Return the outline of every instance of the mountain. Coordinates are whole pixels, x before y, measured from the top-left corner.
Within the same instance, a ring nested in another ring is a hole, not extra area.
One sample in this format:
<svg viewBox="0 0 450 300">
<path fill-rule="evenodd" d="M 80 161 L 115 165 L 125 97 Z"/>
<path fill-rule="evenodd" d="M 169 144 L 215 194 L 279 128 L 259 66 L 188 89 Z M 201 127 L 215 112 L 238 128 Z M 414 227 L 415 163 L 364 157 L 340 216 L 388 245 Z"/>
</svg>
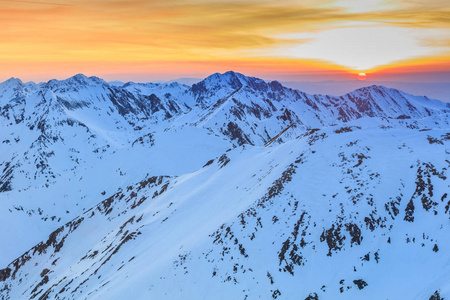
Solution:
<svg viewBox="0 0 450 300">
<path fill-rule="evenodd" d="M 450 102 L 450 96 L 449 92 L 450 83 L 447 76 L 447 78 L 442 78 L 442 82 L 424 82 L 392 81 L 376 81 L 372 80 L 368 81 L 355 80 L 337 81 L 330 80 L 328 81 L 306 82 L 299 82 L 293 81 L 283 82 L 281 83 L 287 87 L 301 90 L 307 93 L 318 93 L 330 95 L 341 95 L 369 85 L 381 85 L 398 89 L 414 95 L 426 95 L 431 98 L 440 100 L 446 102 Z"/>
<path fill-rule="evenodd" d="M 200 78 L 179 78 L 177 79 L 176 79 L 168 81 L 168 83 L 176 82 L 179 83 L 188 85 L 192 85 L 201 81 L 203 80 Z"/>
<path fill-rule="evenodd" d="M 216 73 L 191 86 L 177 83 L 136 83 L 110 84 L 101 79 L 80 74 L 65 80 L 25 84 L 14 78 L 0 84 L 0 123 L 2 130 L 0 149 L 0 207 L 2 224 L 0 265 L 0 299 L 173 299 L 231 299 L 438 299 L 450 297 L 449 244 L 446 233 L 449 229 L 450 104 L 381 86 L 364 87 L 342 96 L 311 95 L 285 87 L 277 81 L 268 82 L 231 71 L 223 74 Z"/>
</svg>

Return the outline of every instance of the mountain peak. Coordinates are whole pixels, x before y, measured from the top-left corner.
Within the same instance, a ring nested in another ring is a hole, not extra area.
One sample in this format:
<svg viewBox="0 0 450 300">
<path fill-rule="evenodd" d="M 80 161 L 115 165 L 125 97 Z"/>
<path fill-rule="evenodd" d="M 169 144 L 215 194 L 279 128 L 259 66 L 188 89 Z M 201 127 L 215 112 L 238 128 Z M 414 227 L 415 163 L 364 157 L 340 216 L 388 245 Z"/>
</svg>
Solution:
<svg viewBox="0 0 450 300">
<path fill-rule="evenodd" d="M 102 84 L 106 83 L 105 81 L 95 76 L 87 77 L 86 75 L 79 73 L 65 80 L 64 81 L 72 83 L 76 83 L 84 85 Z"/>
<path fill-rule="evenodd" d="M 63 80 L 51 79 L 53 80 L 48 81 L 47 85 L 54 87 L 58 87 L 62 85 L 73 86 L 90 86 L 101 85 L 105 85 L 109 84 L 102 79 L 94 76 L 88 77 L 85 75 L 80 73 L 73 76 Z"/>
<path fill-rule="evenodd" d="M 5 85 L 9 86 L 22 84 L 22 81 L 18 78 L 12 77 L 10 78 L 2 83 L 0 84 Z"/>
<path fill-rule="evenodd" d="M 360 88 L 355 90 L 356 93 L 356 91 L 367 92 L 371 92 L 371 91 L 379 93 L 384 92 L 394 91 L 398 91 L 398 90 L 386 87 L 382 85 L 374 85 L 376 84 Z"/>
<path fill-rule="evenodd" d="M 81 73 L 79 73 L 75 75 L 70 78 L 79 79 L 85 79 L 89 78 L 85 75 Z"/>
<path fill-rule="evenodd" d="M 203 80 L 205 82 L 218 84 L 219 83 L 225 83 L 232 86 L 233 88 L 237 88 L 241 87 L 243 83 L 241 82 L 244 81 L 245 83 L 245 77 L 244 75 L 239 73 L 235 73 L 234 71 L 227 71 L 227 72 L 220 74 L 222 73 L 215 73 L 209 76 Z"/>
<path fill-rule="evenodd" d="M 249 77 L 237 72 L 232 71 L 228 71 L 224 73 L 214 73 L 198 83 L 193 85 L 193 90 L 196 90 L 202 87 L 208 89 L 212 88 L 216 88 L 227 87 L 235 90 L 244 86 L 248 86 L 252 87 L 256 89 L 267 89 L 267 84 L 264 80 L 257 78 L 253 77 Z M 276 83 L 281 86 L 277 81 Z"/>
<path fill-rule="evenodd" d="M 226 89 L 230 89 L 235 90 L 242 87 L 243 85 L 242 81 L 238 78 L 237 74 L 232 71 L 230 71 L 222 74 L 220 73 L 215 73 L 209 76 L 203 80 L 197 83 L 192 85 L 192 90 L 194 94 L 200 94 L 204 93 L 208 91 L 214 91 L 225 88 Z M 240 76 L 244 77 L 241 73 Z"/>
</svg>

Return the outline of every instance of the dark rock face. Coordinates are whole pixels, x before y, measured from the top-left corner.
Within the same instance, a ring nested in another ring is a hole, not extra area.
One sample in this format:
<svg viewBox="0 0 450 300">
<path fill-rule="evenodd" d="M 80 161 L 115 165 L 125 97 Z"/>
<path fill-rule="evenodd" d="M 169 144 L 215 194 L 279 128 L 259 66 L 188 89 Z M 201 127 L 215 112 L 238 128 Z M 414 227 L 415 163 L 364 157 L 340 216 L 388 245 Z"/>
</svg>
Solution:
<svg viewBox="0 0 450 300">
<path fill-rule="evenodd" d="M 214 162 L 214 159 L 212 159 L 208 161 L 203 167 L 204 168 L 210 165 Z"/>
<path fill-rule="evenodd" d="M 354 280 L 353 282 L 358 288 L 360 290 L 364 289 L 364 288 L 369 285 L 363 280 L 361 279 L 357 279 L 359 280 Z"/>
<path fill-rule="evenodd" d="M 207 91 L 206 85 L 204 81 L 202 81 L 198 83 L 192 85 L 191 90 L 192 91 L 194 95 L 198 95 L 204 93 L 208 92 Z"/>
<path fill-rule="evenodd" d="M 405 209 L 405 215 L 404 220 L 409 222 L 413 222 L 414 220 L 414 212 L 415 208 L 412 198 L 408 203 Z"/>
<path fill-rule="evenodd" d="M 414 203 L 417 201 L 420 201 L 424 210 L 428 212 L 428 211 L 432 211 L 437 215 L 437 207 L 439 203 L 435 199 L 433 181 L 436 180 L 441 180 L 445 181 L 447 178 L 444 174 L 445 170 L 439 171 L 435 168 L 433 164 L 429 163 L 423 163 L 418 166 L 415 184 L 416 184 L 416 188 L 412 196 L 405 209 L 405 215 L 404 220 L 410 222 L 414 222 L 414 213 L 415 207 Z M 441 198 L 441 202 L 446 197 L 444 193 Z"/>
<path fill-rule="evenodd" d="M 274 91 L 282 91 L 284 87 L 277 81 L 273 81 L 269 83 L 270 88 Z"/>
<path fill-rule="evenodd" d="M 354 245 L 352 244 L 360 245 L 362 238 L 361 231 L 359 227 L 355 224 L 349 223 L 350 224 L 346 224 L 346 228 L 349 233 L 351 237 L 351 244 Z"/>
<path fill-rule="evenodd" d="M 218 163 L 220 167 L 221 168 L 225 167 L 230 161 L 230 160 L 226 154 L 224 154 L 218 159 Z"/>
<path fill-rule="evenodd" d="M 244 132 L 237 124 L 233 122 L 229 122 L 226 129 L 222 129 L 222 132 L 227 136 L 233 141 L 236 140 L 239 145 L 241 145 L 248 144 L 253 145 L 252 141 L 249 138 Z"/>
<path fill-rule="evenodd" d="M 112 103 L 116 108 L 118 111 L 120 115 L 124 116 L 128 114 L 137 114 L 137 112 L 133 107 L 131 104 L 131 99 L 136 100 L 134 96 L 130 93 L 125 90 L 121 90 L 113 88 L 111 88 L 110 91 L 109 98 Z"/>
<path fill-rule="evenodd" d="M 0 281 L 4 281 L 10 277 L 11 275 L 11 270 L 10 268 L 7 268 L 0 270 Z"/>
<path fill-rule="evenodd" d="M 79 109 L 85 107 L 89 107 L 90 105 L 90 103 L 83 101 L 69 101 L 59 96 L 57 96 L 57 101 L 64 107 L 69 110 L 74 110 Z"/>
<path fill-rule="evenodd" d="M 146 146 L 150 147 L 154 146 L 155 142 L 153 135 L 153 134 L 150 133 L 140 137 L 134 141 L 133 140 L 132 147 L 133 147 L 138 144 L 142 145 L 146 145 Z"/>
<path fill-rule="evenodd" d="M 329 251 L 327 255 L 330 256 L 332 255 L 332 251 L 336 251 L 341 250 L 344 241 L 346 236 L 342 235 L 341 230 L 342 226 L 338 225 L 332 224 L 331 228 L 327 229 L 325 229 L 322 233 L 320 237 L 320 242 L 326 241 L 327 245 L 328 245 Z"/>
<path fill-rule="evenodd" d="M 435 291 L 435 293 L 428 299 L 431 300 L 443 300 L 445 299 L 441 297 L 439 291 Z"/>
<path fill-rule="evenodd" d="M 310 294 L 307 298 L 306 296 L 305 300 L 319 300 L 319 298 L 317 294 L 315 293 Z"/>
<path fill-rule="evenodd" d="M 13 176 L 14 166 L 10 164 L 12 163 L 10 162 L 6 162 L 2 171 L 0 174 L 0 193 L 3 192 L 7 192 L 12 190 L 11 182 L 13 178 Z"/>
</svg>

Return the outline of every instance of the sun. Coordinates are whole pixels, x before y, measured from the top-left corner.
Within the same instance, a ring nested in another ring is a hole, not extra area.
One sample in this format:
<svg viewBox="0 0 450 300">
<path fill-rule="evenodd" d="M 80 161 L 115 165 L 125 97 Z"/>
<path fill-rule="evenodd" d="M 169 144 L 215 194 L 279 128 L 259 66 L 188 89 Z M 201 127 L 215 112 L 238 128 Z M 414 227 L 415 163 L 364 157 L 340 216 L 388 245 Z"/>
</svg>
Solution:
<svg viewBox="0 0 450 300">
<path fill-rule="evenodd" d="M 366 73 L 359 73 L 358 76 L 358 80 L 362 80 L 362 81 L 366 80 Z"/>
</svg>

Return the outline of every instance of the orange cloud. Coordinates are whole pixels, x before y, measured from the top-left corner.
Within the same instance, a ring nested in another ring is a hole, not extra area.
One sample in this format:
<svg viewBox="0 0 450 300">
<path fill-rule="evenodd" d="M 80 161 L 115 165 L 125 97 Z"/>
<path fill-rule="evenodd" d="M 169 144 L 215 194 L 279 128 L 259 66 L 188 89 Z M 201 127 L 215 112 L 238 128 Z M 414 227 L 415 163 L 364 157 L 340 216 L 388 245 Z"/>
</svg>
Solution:
<svg viewBox="0 0 450 300">
<path fill-rule="evenodd" d="M 174 68 L 182 62 L 196 70 L 195 64 L 208 66 L 207 70 L 216 71 L 227 61 L 230 68 L 246 63 L 256 68 L 279 69 L 279 73 L 289 73 L 294 66 L 304 66 L 306 62 L 320 73 L 326 64 L 329 71 L 351 69 L 351 56 L 345 60 L 333 54 L 333 47 L 339 46 L 335 41 L 327 43 L 325 31 L 347 27 L 360 28 L 354 21 L 371 23 L 378 27 L 395 28 L 406 28 L 414 33 L 408 39 L 414 39 L 411 44 L 423 50 L 392 57 L 372 57 L 373 71 L 381 66 L 385 68 L 402 60 L 418 58 L 440 64 L 449 60 L 450 44 L 448 40 L 443 41 L 443 36 L 449 36 L 449 7 L 446 1 L 439 0 L 406 2 L 400 1 L 381 1 L 370 10 L 351 7 L 359 1 L 324 0 L 320 1 L 304 0 L 300 6 L 297 1 L 284 0 L 280 1 L 191 1 L 172 0 L 90 1 L 84 0 L 18 1 L 1 1 L 0 18 L 0 76 L 9 76 L 26 65 L 52 65 L 58 74 L 67 73 L 68 68 L 77 73 L 87 66 L 95 66 L 97 73 L 117 72 L 111 65 L 118 66 L 122 75 L 129 67 L 130 75 L 137 66 L 167 66 L 161 70 L 152 68 L 159 72 L 170 69 L 175 75 L 183 72 Z M 370 46 L 376 56 L 380 51 L 372 48 L 384 42 L 381 34 Z M 325 45 L 331 51 L 319 51 L 310 45 Z M 342 29 L 336 39 L 344 41 L 348 35 Z M 370 56 L 361 55 L 360 60 L 371 60 Z M 299 67 L 292 73 L 301 72 L 303 68 Z M 302 63 L 291 65 L 285 61 Z M 320 44 L 317 37 L 324 37 Z M 288 35 L 300 35 L 294 39 Z M 48 72 L 49 68 L 43 68 L 42 72 Z M 292 55 L 297 50 L 298 56 Z M 389 56 L 389 50 L 384 55 Z"/>
</svg>

